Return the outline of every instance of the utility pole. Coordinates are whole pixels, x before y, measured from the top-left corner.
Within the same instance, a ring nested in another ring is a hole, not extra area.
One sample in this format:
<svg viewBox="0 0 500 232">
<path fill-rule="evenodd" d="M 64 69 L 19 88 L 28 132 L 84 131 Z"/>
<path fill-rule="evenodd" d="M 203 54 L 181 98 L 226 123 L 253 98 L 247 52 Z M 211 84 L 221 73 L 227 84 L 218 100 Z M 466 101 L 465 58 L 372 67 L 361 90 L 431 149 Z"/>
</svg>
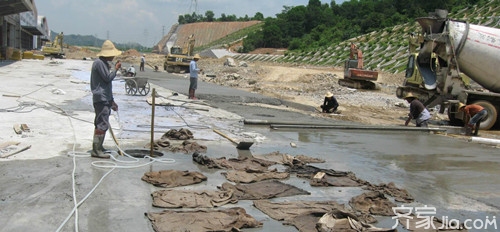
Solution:
<svg viewBox="0 0 500 232">
<path fill-rule="evenodd" d="M 197 0 L 191 0 L 191 4 L 189 9 L 189 13 L 193 13 L 197 14 L 198 10 Z M 193 6 L 194 4 L 194 11 L 192 11 Z"/>
</svg>

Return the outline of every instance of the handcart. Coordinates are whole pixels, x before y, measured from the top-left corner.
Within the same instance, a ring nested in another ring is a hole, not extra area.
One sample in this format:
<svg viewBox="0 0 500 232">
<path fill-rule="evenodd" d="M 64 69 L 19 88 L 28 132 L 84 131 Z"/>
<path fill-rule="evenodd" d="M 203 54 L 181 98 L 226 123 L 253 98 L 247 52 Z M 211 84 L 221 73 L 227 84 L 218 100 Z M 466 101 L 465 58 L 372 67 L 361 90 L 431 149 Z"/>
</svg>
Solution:
<svg viewBox="0 0 500 232">
<path fill-rule="evenodd" d="M 134 77 L 132 78 L 126 78 L 125 81 L 125 88 L 126 94 L 131 95 L 136 95 L 138 94 L 143 96 L 147 95 L 150 91 L 150 84 L 148 83 L 148 79 L 144 77 Z"/>
</svg>

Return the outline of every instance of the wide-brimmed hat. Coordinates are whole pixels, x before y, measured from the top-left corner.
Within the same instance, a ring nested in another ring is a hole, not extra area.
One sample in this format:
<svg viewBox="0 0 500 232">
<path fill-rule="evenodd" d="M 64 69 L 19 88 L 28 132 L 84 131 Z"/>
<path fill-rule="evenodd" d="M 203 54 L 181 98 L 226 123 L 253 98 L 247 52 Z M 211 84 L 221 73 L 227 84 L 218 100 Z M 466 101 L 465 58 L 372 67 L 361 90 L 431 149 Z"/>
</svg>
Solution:
<svg viewBox="0 0 500 232">
<path fill-rule="evenodd" d="M 466 105 L 460 102 L 458 104 L 458 109 L 460 109 L 466 106 Z"/>
<path fill-rule="evenodd" d="M 328 93 L 324 96 L 327 97 L 333 97 L 333 93 L 329 92 L 326 92 Z"/>
<path fill-rule="evenodd" d="M 404 99 L 413 98 L 418 98 L 411 93 L 409 93 L 407 94 L 403 97 Z"/>
<path fill-rule="evenodd" d="M 101 57 L 114 57 L 122 54 L 122 52 L 120 50 L 116 49 L 114 45 L 110 40 L 106 40 L 103 44 L 101 50 L 97 55 L 97 56 Z"/>
<path fill-rule="evenodd" d="M 194 59 L 200 59 L 201 58 L 199 54 L 195 54 L 193 58 Z"/>
</svg>

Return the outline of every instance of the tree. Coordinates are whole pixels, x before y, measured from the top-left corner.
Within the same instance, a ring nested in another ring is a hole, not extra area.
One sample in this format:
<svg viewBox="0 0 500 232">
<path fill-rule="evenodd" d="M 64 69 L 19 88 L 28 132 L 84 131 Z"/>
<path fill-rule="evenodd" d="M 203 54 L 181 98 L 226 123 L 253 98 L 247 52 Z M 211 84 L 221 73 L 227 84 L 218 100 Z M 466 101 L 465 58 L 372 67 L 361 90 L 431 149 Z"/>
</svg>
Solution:
<svg viewBox="0 0 500 232">
<path fill-rule="evenodd" d="M 214 12 L 209 10 L 210 11 L 206 11 L 205 13 L 205 17 L 207 22 L 212 22 L 216 19 L 214 18 L 215 16 Z"/>
<path fill-rule="evenodd" d="M 257 20 L 262 21 L 264 20 L 264 16 L 261 12 L 257 12 L 252 19 L 253 20 Z"/>
</svg>

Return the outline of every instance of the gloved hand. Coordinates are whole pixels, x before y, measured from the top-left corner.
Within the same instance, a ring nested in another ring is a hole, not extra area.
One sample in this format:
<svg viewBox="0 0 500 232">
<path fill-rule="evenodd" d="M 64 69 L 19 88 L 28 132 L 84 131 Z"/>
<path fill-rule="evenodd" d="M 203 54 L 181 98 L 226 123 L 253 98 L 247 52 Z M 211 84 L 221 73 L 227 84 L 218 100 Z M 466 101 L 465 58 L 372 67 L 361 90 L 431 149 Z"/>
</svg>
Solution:
<svg viewBox="0 0 500 232">
<path fill-rule="evenodd" d="M 112 102 L 111 105 L 112 103 L 111 109 L 114 111 L 118 111 L 118 106 L 113 100 Z"/>
</svg>

